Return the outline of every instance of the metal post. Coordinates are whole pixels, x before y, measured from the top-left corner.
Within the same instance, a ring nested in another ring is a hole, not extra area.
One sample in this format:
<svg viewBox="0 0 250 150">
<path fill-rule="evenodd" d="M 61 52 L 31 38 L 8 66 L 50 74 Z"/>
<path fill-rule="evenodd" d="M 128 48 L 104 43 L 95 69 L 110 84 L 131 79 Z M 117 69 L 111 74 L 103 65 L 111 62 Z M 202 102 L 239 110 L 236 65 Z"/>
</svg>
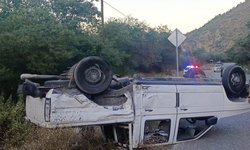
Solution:
<svg viewBox="0 0 250 150">
<path fill-rule="evenodd" d="M 176 28 L 176 74 L 178 78 L 179 76 L 179 66 L 178 53 L 178 31 Z"/>
<path fill-rule="evenodd" d="M 133 140 L 132 137 L 133 139 L 132 132 L 132 123 L 129 123 L 129 150 L 133 150 Z"/>
<path fill-rule="evenodd" d="M 114 125 L 113 127 L 114 139 L 116 143 L 118 143 L 117 132 L 116 131 L 116 127 Z"/>
<path fill-rule="evenodd" d="M 102 28 L 104 28 L 104 7 L 103 0 L 101 0 L 101 18 L 102 24 Z"/>
</svg>

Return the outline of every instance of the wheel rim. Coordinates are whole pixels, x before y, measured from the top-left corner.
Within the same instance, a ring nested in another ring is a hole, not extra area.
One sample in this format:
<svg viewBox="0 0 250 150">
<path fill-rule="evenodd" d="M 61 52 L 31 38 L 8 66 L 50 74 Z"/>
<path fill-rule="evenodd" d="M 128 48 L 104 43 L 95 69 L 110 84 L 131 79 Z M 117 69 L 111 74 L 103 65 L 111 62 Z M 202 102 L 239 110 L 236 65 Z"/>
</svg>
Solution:
<svg viewBox="0 0 250 150">
<path fill-rule="evenodd" d="M 92 84 L 95 84 L 101 81 L 102 80 L 102 76 L 103 76 L 101 71 L 97 66 L 93 66 L 87 69 L 86 70 L 84 74 L 85 76 L 86 81 Z"/>
<path fill-rule="evenodd" d="M 241 84 L 242 80 L 242 76 L 238 73 L 233 73 L 230 80 L 233 86 L 235 87 L 239 87 Z"/>
</svg>

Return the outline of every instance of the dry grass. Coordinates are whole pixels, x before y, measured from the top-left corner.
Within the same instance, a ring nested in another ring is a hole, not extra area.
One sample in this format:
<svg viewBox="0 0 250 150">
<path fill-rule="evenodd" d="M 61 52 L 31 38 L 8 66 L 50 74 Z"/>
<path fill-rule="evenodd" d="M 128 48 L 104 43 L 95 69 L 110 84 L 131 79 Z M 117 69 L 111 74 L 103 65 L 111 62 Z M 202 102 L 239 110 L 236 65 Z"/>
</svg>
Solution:
<svg viewBox="0 0 250 150">
<path fill-rule="evenodd" d="M 100 130 L 99 127 L 84 127 L 80 129 L 78 128 L 67 128 L 49 129 L 34 127 L 33 130 L 25 142 L 21 147 L 13 147 L 10 145 L 6 144 L 4 148 L 4 149 L 19 150 L 35 150 L 33 149 L 40 150 L 105 150 L 116 149 L 115 145 L 114 144 L 105 142 Z"/>
<path fill-rule="evenodd" d="M 108 142 L 105 141 L 103 136 L 99 127 L 93 127 L 71 128 L 65 128 L 51 129 L 41 128 L 33 126 L 30 133 L 22 146 L 18 147 L 13 147 L 13 145 L 7 143 L 3 146 L 5 147 L 0 147 L 0 150 L 2 149 L 11 150 L 118 150 L 125 150 L 126 148 L 119 147 L 115 144 Z M 166 145 L 168 146 L 163 146 L 149 147 L 141 148 L 141 150 L 163 150 L 172 149 L 172 145 Z"/>
</svg>

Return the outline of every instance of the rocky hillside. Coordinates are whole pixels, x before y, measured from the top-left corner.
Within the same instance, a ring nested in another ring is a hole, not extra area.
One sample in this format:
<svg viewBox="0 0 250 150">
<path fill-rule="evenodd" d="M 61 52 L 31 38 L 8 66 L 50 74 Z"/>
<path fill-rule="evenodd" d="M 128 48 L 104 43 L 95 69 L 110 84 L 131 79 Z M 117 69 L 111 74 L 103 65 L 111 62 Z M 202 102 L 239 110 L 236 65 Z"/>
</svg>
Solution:
<svg viewBox="0 0 250 150">
<path fill-rule="evenodd" d="M 187 39 L 183 46 L 187 49 L 193 50 L 191 49 L 201 48 L 208 52 L 219 51 L 225 51 L 231 48 L 235 43 L 238 39 L 243 38 L 245 37 L 247 32 L 247 28 L 246 24 L 250 21 L 250 0 L 247 0 L 243 3 L 242 3 L 223 14 L 218 15 L 202 27 L 191 32 L 187 34 Z"/>
</svg>

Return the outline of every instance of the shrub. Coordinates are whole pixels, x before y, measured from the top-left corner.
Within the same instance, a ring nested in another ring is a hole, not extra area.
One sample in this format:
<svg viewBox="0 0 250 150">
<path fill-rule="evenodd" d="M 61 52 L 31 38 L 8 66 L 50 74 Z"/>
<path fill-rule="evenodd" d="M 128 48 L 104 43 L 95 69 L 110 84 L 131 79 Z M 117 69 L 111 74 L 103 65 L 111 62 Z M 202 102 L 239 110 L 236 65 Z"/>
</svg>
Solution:
<svg viewBox="0 0 250 150">
<path fill-rule="evenodd" d="M 100 127 L 82 127 L 77 130 L 74 128 L 63 128 L 51 129 L 41 128 L 34 125 L 28 122 L 26 122 L 24 118 L 25 114 L 24 99 L 21 98 L 15 103 L 12 98 L 4 99 L 3 96 L 0 96 L 0 149 L 9 149 L 16 150 L 23 149 L 27 150 L 40 149 L 52 150 L 59 149 L 69 149 L 73 150 L 84 149 L 89 150 L 96 149 L 101 150 L 116 149 L 115 145 L 111 143 L 106 143 L 102 135 Z"/>
<path fill-rule="evenodd" d="M 15 103 L 13 102 L 12 97 L 8 98 L 7 100 L 2 97 L 4 96 L 0 96 L 0 143 L 6 143 L 10 144 L 14 146 L 17 146 L 21 145 L 24 141 L 25 137 L 29 134 L 29 129 L 28 125 L 25 121 L 24 116 L 25 115 L 24 108 L 24 100 L 21 98 L 20 97 L 17 103 Z"/>
</svg>

